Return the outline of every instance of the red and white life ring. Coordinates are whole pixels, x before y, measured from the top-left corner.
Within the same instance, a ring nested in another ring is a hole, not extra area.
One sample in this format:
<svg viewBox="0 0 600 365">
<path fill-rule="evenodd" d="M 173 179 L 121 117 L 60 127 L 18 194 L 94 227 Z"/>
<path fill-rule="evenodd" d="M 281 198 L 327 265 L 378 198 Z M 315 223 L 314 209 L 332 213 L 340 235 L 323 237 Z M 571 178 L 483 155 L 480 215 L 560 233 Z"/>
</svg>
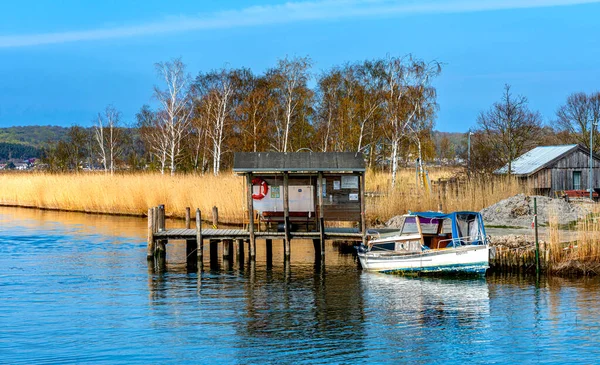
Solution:
<svg viewBox="0 0 600 365">
<path fill-rule="evenodd" d="M 252 184 L 255 185 L 259 185 L 259 192 L 256 194 L 252 194 L 252 198 L 256 200 L 260 200 L 264 198 L 267 194 L 269 188 L 267 183 L 263 180 L 257 177 L 252 179 Z"/>
</svg>

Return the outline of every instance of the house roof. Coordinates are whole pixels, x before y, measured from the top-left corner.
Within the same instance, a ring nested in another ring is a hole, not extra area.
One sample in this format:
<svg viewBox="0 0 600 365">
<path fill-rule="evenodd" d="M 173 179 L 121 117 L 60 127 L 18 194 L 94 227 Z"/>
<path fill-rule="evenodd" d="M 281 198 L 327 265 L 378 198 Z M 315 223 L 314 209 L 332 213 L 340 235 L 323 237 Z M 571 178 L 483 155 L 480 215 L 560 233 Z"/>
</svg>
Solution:
<svg viewBox="0 0 600 365">
<path fill-rule="evenodd" d="M 555 160 L 573 151 L 575 148 L 583 148 L 575 143 L 570 145 L 546 146 L 539 146 L 531 150 L 512 161 L 512 173 L 516 175 L 529 175 L 541 169 Z M 498 174 L 504 174 L 508 172 L 508 164 L 494 172 Z"/>
<path fill-rule="evenodd" d="M 336 172 L 340 171 L 365 172 L 365 163 L 362 153 L 346 152 L 325 152 L 321 153 L 309 152 L 295 152 L 291 153 L 273 152 L 258 152 L 254 153 L 246 152 L 234 153 L 234 158 L 233 171 L 238 173 L 242 172 L 279 172 L 283 171 L 294 172 Z"/>
</svg>

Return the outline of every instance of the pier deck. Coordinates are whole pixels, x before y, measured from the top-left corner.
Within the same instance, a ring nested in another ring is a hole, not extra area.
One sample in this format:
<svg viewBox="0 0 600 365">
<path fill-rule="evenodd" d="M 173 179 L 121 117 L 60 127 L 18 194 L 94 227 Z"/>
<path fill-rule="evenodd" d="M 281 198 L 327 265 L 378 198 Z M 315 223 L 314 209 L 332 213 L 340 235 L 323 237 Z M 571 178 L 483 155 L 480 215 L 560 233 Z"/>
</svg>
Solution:
<svg viewBox="0 0 600 365">
<path fill-rule="evenodd" d="M 202 239 L 213 240 L 242 239 L 250 239 L 250 231 L 241 229 L 202 229 Z M 198 233 L 196 229 L 177 228 L 156 232 L 154 235 L 155 239 L 180 240 L 196 239 Z M 329 240 L 334 239 L 340 240 L 361 241 L 362 235 L 358 230 L 350 228 L 327 228 L 325 231 L 325 239 Z M 267 232 L 253 232 L 256 239 L 285 239 L 285 232 L 265 231 Z M 289 234 L 291 239 L 319 239 L 321 232 L 303 232 L 290 232 Z"/>
<path fill-rule="evenodd" d="M 320 226 L 318 231 L 294 231 L 288 228 L 282 232 L 278 231 L 255 231 L 251 229 L 233 229 L 203 228 L 200 209 L 196 209 L 195 229 L 191 228 L 192 224 L 190 208 L 186 208 L 186 228 L 165 229 L 164 205 L 150 208 L 148 212 L 148 240 L 147 254 L 148 260 L 164 264 L 166 256 L 166 247 L 170 240 L 186 240 L 186 255 L 189 267 L 194 267 L 203 260 L 205 242 L 209 243 L 209 250 L 212 262 L 217 260 L 218 245 L 221 244 L 223 257 L 229 259 L 234 255 L 240 259 L 244 256 L 245 247 L 247 247 L 250 259 L 254 261 L 256 254 L 256 240 L 262 241 L 266 247 L 267 261 L 271 261 L 273 240 L 280 240 L 284 242 L 285 252 L 285 258 L 289 260 L 289 255 L 290 242 L 294 239 L 312 240 L 315 248 L 315 260 L 324 258 L 326 240 L 334 240 L 356 242 L 364 242 L 365 234 L 357 228 L 326 227 Z M 218 227 L 218 210 L 213 208 L 213 227 Z"/>
</svg>

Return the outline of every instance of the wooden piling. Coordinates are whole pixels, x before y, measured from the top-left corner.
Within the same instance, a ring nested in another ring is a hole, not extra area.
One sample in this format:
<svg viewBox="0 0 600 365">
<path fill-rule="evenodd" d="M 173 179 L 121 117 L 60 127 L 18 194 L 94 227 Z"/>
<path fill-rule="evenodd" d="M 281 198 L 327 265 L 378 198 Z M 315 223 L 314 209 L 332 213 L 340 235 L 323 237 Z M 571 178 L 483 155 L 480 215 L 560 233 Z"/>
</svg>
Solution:
<svg viewBox="0 0 600 365">
<path fill-rule="evenodd" d="M 202 231 L 201 216 L 201 212 L 199 208 L 196 211 L 196 230 L 197 252 L 197 261 L 202 264 L 203 258 L 203 242 Z"/>
<path fill-rule="evenodd" d="M 190 207 L 186 207 L 185 214 L 185 219 L 186 229 L 190 229 L 191 227 Z"/>
<path fill-rule="evenodd" d="M 323 198 L 323 176 L 322 172 L 318 172 L 318 180 L 317 184 L 318 184 L 317 188 L 318 193 L 319 213 L 318 223 L 319 237 L 320 242 L 319 247 L 315 247 L 315 254 L 318 250 L 320 257 L 324 255 L 325 241 L 324 219 Z M 362 222 L 362 215 L 361 220 Z"/>
<path fill-rule="evenodd" d="M 272 240 L 270 239 L 266 239 L 265 243 L 266 247 L 266 262 L 268 267 L 271 267 L 272 265 L 273 249 Z"/>
<path fill-rule="evenodd" d="M 236 244 L 236 258 L 241 265 L 243 265 L 244 259 L 244 240 L 242 239 L 237 239 Z"/>
<path fill-rule="evenodd" d="M 223 258 L 227 258 L 228 259 L 232 258 L 233 252 L 234 251 L 233 246 L 233 240 L 227 239 L 229 240 L 224 240 L 222 241 L 223 249 Z"/>
<path fill-rule="evenodd" d="M 284 230 L 285 234 L 283 242 L 284 246 L 284 256 L 289 257 L 291 252 L 290 235 L 290 229 L 289 206 L 289 173 L 286 171 L 283 176 L 283 197 L 284 219 Z"/>
<path fill-rule="evenodd" d="M 196 265 L 197 259 L 197 240 L 193 239 L 187 239 L 186 242 L 186 259 L 188 267 L 191 269 Z M 186 207 L 185 215 L 185 219 L 186 229 L 191 229 L 191 212 L 190 207 Z"/>
<path fill-rule="evenodd" d="M 319 239 L 313 239 L 313 243 L 315 255 L 315 263 L 321 261 L 321 248 L 320 250 L 321 243 L 320 245 L 321 240 Z"/>
<path fill-rule="evenodd" d="M 154 208 L 148 208 L 148 246 L 146 250 L 146 257 L 149 259 L 147 260 L 151 260 L 154 255 L 154 228 L 155 230 L 154 223 Z"/>
<path fill-rule="evenodd" d="M 210 240 L 209 241 L 209 248 L 210 266 L 213 267 L 218 266 L 218 247 L 219 241 L 217 240 L 212 239 Z"/>
<path fill-rule="evenodd" d="M 249 231 L 249 251 L 250 259 L 253 260 L 255 259 L 256 247 L 255 235 L 254 230 L 254 220 L 252 190 L 252 174 L 248 173 L 246 176 L 247 182 L 247 204 L 249 217 L 249 223 L 248 227 Z"/>
<path fill-rule="evenodd" d="M 218 208 L 215 206 L 213 206 L 212 211 L 212 225 L 213 229 L 217 229 L 218 227 Z"/>
<path fill-rule="evenodd" d="M 162 259 L 166 258 L 166 245 L 167 241 L 163 239 L 156 241 L 155 250 L 155 255 L 154 253 L 155 258 Z M 165 205 L 158 205 L 158 220 L 157 218 L 158 225 L 157 230 L 160 232 L 164 231 L 166 227 L 165 226 L 166 219 L 165 218 Z"/>
<path fill-rule="evenodd" d="M 364 173 L 359 175 L 360 185 L 360 216 L 361 220 L 360 223 L 361 227 L 360 227 L 362 235 L 362 246 L 366 246 L 367 242 L 366 237 L 366 204 L 365 197 L 366 181 L 365 183 L 366 177 Z M 322 258 L 324 258 L 324 244 L 322 244 Z M 324 230 L 324 225 L 322 229 Z"/>
</svg>

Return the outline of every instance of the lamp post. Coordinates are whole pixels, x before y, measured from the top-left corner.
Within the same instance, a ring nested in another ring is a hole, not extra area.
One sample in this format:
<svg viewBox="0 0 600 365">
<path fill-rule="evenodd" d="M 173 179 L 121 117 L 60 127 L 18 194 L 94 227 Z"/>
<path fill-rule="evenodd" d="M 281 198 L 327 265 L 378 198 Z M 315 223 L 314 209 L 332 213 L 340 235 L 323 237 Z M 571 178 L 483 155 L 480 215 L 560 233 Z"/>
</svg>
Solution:
<svg viewBox="0 0 600 365">
<path fill-rule="evenodd" d="M 470 178 L 471 166 L 471 137 L 473 134 L 473 132 L 469 132 L 468 135 L 468 175 Z"/>
<path fill-rule="evenodd" d="M 598 125 L 598 123 L 593 121 L 594 120 L 590 120 L 591 127 L 590 128 L 590 148 L 589 165 L 589 169 L 588 184 L 590 195 L 590 200 L 593 201 L 593 191 L 594 193 L 593 184 L 593 180 L 594 182 L 593 175 L 593 137 L 594 127 Z"/>
</svg>

